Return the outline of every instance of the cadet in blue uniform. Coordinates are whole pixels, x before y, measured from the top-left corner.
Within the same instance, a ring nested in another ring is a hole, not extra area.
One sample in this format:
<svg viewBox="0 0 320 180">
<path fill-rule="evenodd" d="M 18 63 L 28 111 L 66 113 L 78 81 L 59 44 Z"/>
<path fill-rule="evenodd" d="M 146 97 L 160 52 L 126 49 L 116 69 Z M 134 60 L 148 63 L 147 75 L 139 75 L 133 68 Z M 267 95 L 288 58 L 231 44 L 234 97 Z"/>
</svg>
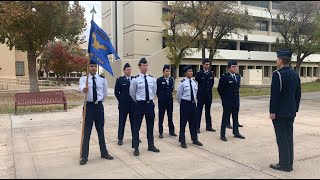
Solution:
<svg viewBox="0 0 320 180">
<path fill-rule="evenodd" d="M 241 80 L 241 79 L 240 75 L 236 73 L 237 71 L 237 62 L 233 60 L 228 62 L 228 65 L 229 73 L 223 74 L 219 80 L 218 91 L 222 101 L 223 111 L 222 123 L 221 126 L 220 139 L 224 141 L 228 141 L 225 135 L 226 128 L 230 123 L 230 116 L 232 113 L 233 125 L 233 131 L 234 137 L 242 139 L 246 138 L 240 134 L 239 131 L 238 124 L 239 126 L 238 117 L 239 110 L 240 104 L 239 91 Z"/>
<path fill-rule="evenodd" d="M 132 147 L 135 148 L 134 155 L 139 157 L 139 133 L 142 121 L 144 116 L 145 116 L 147 127 L 148 151 L 159 152 L 161 151 L 154 146 L 154 138 L 153 134 L 155 114 L 154 109 L 155 106 L 153 102 L 157 89 L 156 79 L 147 74 L 148 68 L 148 63 L 144 57 L 139 62 L 139 68 L 141 73 L 133 79 L 130 88 L 130 95 L 132 99 L 136 102 L 135 109 L 135 116 L 134 118 L 135 124 L 133 136 L 133 142 Z"/>
<path fill-rule="evenodd" d="M 167 110 L 168 121 L 169 131 L 169 135 L 173 136 L 177 136 L 175 133 L 175 128 L 173 122 L 173 99 L 172 94 L 174 87 L 174 79 L 171 77 L 169 77 L 171 72 L 170 69 L 170 65 L 164 65 L 163 70 L 163 76 L 158 78 L 157 81 L 157 94 L 158 100 L 159 120 L 159 138 L 163 138 L 163 122 L 165 111 Z"/>
<path fill-rule="evenodd" d="M 198 141 L 198 136 L 196 130 L 196 115 L 197 117 L 196 97 L 198 89 L 196 82 L 192 79 L 193 73 L 192 67 L 190 65 L 186 65 L 183 70 L 185 74 L 185 78 L 179 83 L 179 85 L 177 93 L 177 99 L 180 105 L 180 125 L 179 142 L 181 142 L 181 147 L 183 148 L 187 148 L 185 137 L 185 128 L 188 121 L 189 126 L 192 142 L 193 140 L 193 144 L 200 146 L 204 146 L 203 145 L 202 143 Z"/>
<path fill-rule="evenodd" d="M 135 103 L 132 99 L 129 93 L 130 85 L 133 78 L 133 76 L 131 76 L 131 67 L 129 63 L 125 63 L 123 70 L 125 75 L 118 78 L 117 78 L 115 86 L 115 90 L 114 92 L 117 99 L 119 103 L 118 105 L 119 113 L 119 117 L 118 138 L 118 145 L 122 145 L 123 144 L 123 140 L 126 121 L 128 114 L 129 114 L 130 123 L 131 127 L 131 134 L 133 134 L 133 129 L 134 123 L 133 118 L 134 120 L 134 103 Z"/>
<path fill-rule="evenodd" d="M 277 52 L 277 64 L 278 70 L 273 73 L 272 80 L 271 88 L 270 107 L 270 119 L 272 119 L 275 131 L 278 148 L 279 156 L 279 163 L 270 165 L 271 168 L 278 170 L 289 172 L 293 170 L 294 151 L 293 148 L 293 126 L 294 120 L 299 109 L 301 94 L 301 89 L 300 78 L 298 74 L 293 70 L 290 67 L 292 52 L 289 48 L 284 48 Z"/>
<path fill-rule="evenodd" d="M 203 107 L 205 104 L 205 109 L 206 129 L 207 131 L 211 131 L 215 132 L 216 130 L 212 128 L 212 122 L 210 113 L 211 109 L 212 99 L 212 90 L 214 83 L 214 78 L 213 71 L 210 71 L 210 63 L 208 59 L 206 59 L 202 61 L 203 70 L 198 71 L 196 75 L 195 79 L 198 83 L 198 87 L 197 100 L 197 133 L 200 133 L 201 120 Z"/>
<path fill-rule="evenodd" d="M 95 126 L 98 134 L 101 157 L 110 160 L 114 158 L 108 153 L 105 142 L 104 131 L 104 107 L 102 103 L 107 95 L 108 88 L 106 79 L 104 77 L 97 74 L 97 63 L 91 60 L 90 62 L 89 73 L 90 71 L 88 82 L 88 88 L 86 88 L 86 76 L 81 77 L 79 83 L 79 88 L 82 93 L 88 93 L 87 96 L 86 114 L 85 121 L 84 134 L 82 150 L 82 157 L 80 161 L 80 165 L 84 165 L 88 161 L 89 147 L 90 138 L 92 130 L 93 122 L 95 122 Z"/>
</svg>

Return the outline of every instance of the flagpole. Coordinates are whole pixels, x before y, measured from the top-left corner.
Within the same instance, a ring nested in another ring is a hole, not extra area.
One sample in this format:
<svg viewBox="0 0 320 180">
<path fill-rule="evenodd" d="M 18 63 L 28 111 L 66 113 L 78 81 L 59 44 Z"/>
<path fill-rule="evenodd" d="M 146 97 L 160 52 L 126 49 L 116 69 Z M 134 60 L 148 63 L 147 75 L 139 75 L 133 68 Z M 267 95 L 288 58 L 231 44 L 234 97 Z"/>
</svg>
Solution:
<svg viewBox="0 0 320 180">
<path fill-rule="evenodd" d="M 86 115 L 87 99 L 87 94 L 88 92 L 85 93 L 84 103 L 83 114 L 82 112 L 83 117 L 82 128 L 81 137 L 80 154 L 80 160 L 82 157 L 82 153 L 83 141 L 84 135 L 85 119 Z M 86 80 L 86 88 L 88 88 L 89 73 L 90 59 L 91 61 L 90 54 L 89 52 L 89 57 L 87 61 L 87 68 L 86 77 L 87 75 Z M 94 8 L 93 6 L 93 9 L 89 12 L 92 13 L 92 20 L 94 20 L 94 15 L 96 12 Z"/>
</svg>

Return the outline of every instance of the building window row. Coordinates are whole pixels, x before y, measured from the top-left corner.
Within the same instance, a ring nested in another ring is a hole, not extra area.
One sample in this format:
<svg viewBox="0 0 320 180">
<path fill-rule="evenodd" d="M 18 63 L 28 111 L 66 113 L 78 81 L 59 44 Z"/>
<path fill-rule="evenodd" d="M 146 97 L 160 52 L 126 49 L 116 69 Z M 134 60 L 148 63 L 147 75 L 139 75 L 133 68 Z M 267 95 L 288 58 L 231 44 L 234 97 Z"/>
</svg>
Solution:
<svg viewBox="0 0 320 180">
<path fill-rule="evenodd" d="M 247 66 L 241 65 L 239 66 L 238 67 L 238 72 L 243 78 L 243 71 L 247 69 L 260 69 L 264 72 L 262 72 L 263 78 L 271 78 L 272 76 L 273 71 L 277 70 L 277 67 L 275 66 L 251 66 L 253 65 Z M 315 77 L 319 76 L 319 67 L 301 67 L 300 74 L 301 77 Z M 214 75 L 214 77 L 222 77 L 220 76 L 228 72 L 228 70 L 227 65 L 212 65 L 211 70 L 213 71 Z M 195 77 L 195 76 L 198 71 L 203 69 L 202 66 L 203 65 L 191 65 L 193 70 L 193 77 Z M 184 77 L 184 75 L 183 68 L 187 65 L 179 65 L 179 78 Z M 295 67 L 292 69 L 296 69 Z"/>
</svg>

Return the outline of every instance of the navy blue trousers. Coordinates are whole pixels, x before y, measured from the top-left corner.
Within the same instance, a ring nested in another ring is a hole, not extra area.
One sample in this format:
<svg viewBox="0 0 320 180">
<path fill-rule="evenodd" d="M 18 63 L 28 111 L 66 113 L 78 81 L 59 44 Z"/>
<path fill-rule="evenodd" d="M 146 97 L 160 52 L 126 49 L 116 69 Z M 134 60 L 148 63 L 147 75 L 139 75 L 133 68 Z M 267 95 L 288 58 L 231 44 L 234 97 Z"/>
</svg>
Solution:
<svg viewBox="0 0 320 180">
<path fill-rule="evenodd" d="M 196 130 L 196 119 L 197 111 L 196 104 L 194 101 L 193 103 L 190 101 L 185 100 L 181 100 L 180 109 L 180 125 L 179 142 L 182 142 L 180 143 L 184 144 L 186 143 L 185 136 L 185 128 L 188 121 L 189 125 L 189 128 L 191 136 L 192 141 L 197 141 L 198 139 L 197 133 Z"/>
<path fill-rule="evenodd" d="M 276 139 L 278 147 L 279 159 L 279 163 L 281 167 L 289 168 L 293 166 L 294 155 L 293 140 L 293 130 L 294 118 L 281 118 L 279 117 L 274 120 L 273 119 L 274 130 L 275 128 Z"/>
<path fill-rule="evenodd" d="M 152 100 L 148 104 L 146 101 L 137 101 L 137 103 L 135 105 L 135 113 L 134 119 L 135 123 L 134 124 L 134 130 L 133 137 L 132 148 L 139 148 L 139 133 L 141 126 L 143 118 L 144 116 L 146 120 L 147 129 L 147 133 L 148 145 L 150 146 L 154 146 L 154 138 L 153 134 L 154 126 L 155 112 L 154 110 L 155 106 Z"/>
<path fill-rule="evenodd" d="M 101 156 L 105 156 L 108 152 L 106 146 L 104 132 L 104 107 L 101 101 L 97 104 L 91 103 L 87 103 L 86 112 L 85 125 L 84 130 L 84 134 L 82 150 L 82 159 L 86 160 L 88 159 L 89 149 L 90 138 L 92 130 L 93 124 L 94 123 L 96 128 L 99 140 L 99 143 Z"/>
</svg>

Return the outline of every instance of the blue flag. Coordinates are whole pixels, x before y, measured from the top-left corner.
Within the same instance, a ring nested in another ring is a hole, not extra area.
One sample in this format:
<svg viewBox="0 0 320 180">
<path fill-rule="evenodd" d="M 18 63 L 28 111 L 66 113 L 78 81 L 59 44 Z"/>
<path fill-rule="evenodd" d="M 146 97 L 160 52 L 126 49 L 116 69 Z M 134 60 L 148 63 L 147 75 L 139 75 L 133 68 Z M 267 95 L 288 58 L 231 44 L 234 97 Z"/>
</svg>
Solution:
<svg viewBox="0 0 320 180">
<path fill-rule="evenodd" d="M 117 58 L 115 59 L 120 59 L 113 47 L 110 40 L 105 32 L 92 20 L 91 23 L 91 27 L 89 36 L 88 51 L 90 55 L 91 60 L 93 60 L 98 63 L 97 64 L 101 66 L 113 76 L 113 72 L 109 62 L 108 56 L 106 55 L 112 54 Z"/>
</svg>

